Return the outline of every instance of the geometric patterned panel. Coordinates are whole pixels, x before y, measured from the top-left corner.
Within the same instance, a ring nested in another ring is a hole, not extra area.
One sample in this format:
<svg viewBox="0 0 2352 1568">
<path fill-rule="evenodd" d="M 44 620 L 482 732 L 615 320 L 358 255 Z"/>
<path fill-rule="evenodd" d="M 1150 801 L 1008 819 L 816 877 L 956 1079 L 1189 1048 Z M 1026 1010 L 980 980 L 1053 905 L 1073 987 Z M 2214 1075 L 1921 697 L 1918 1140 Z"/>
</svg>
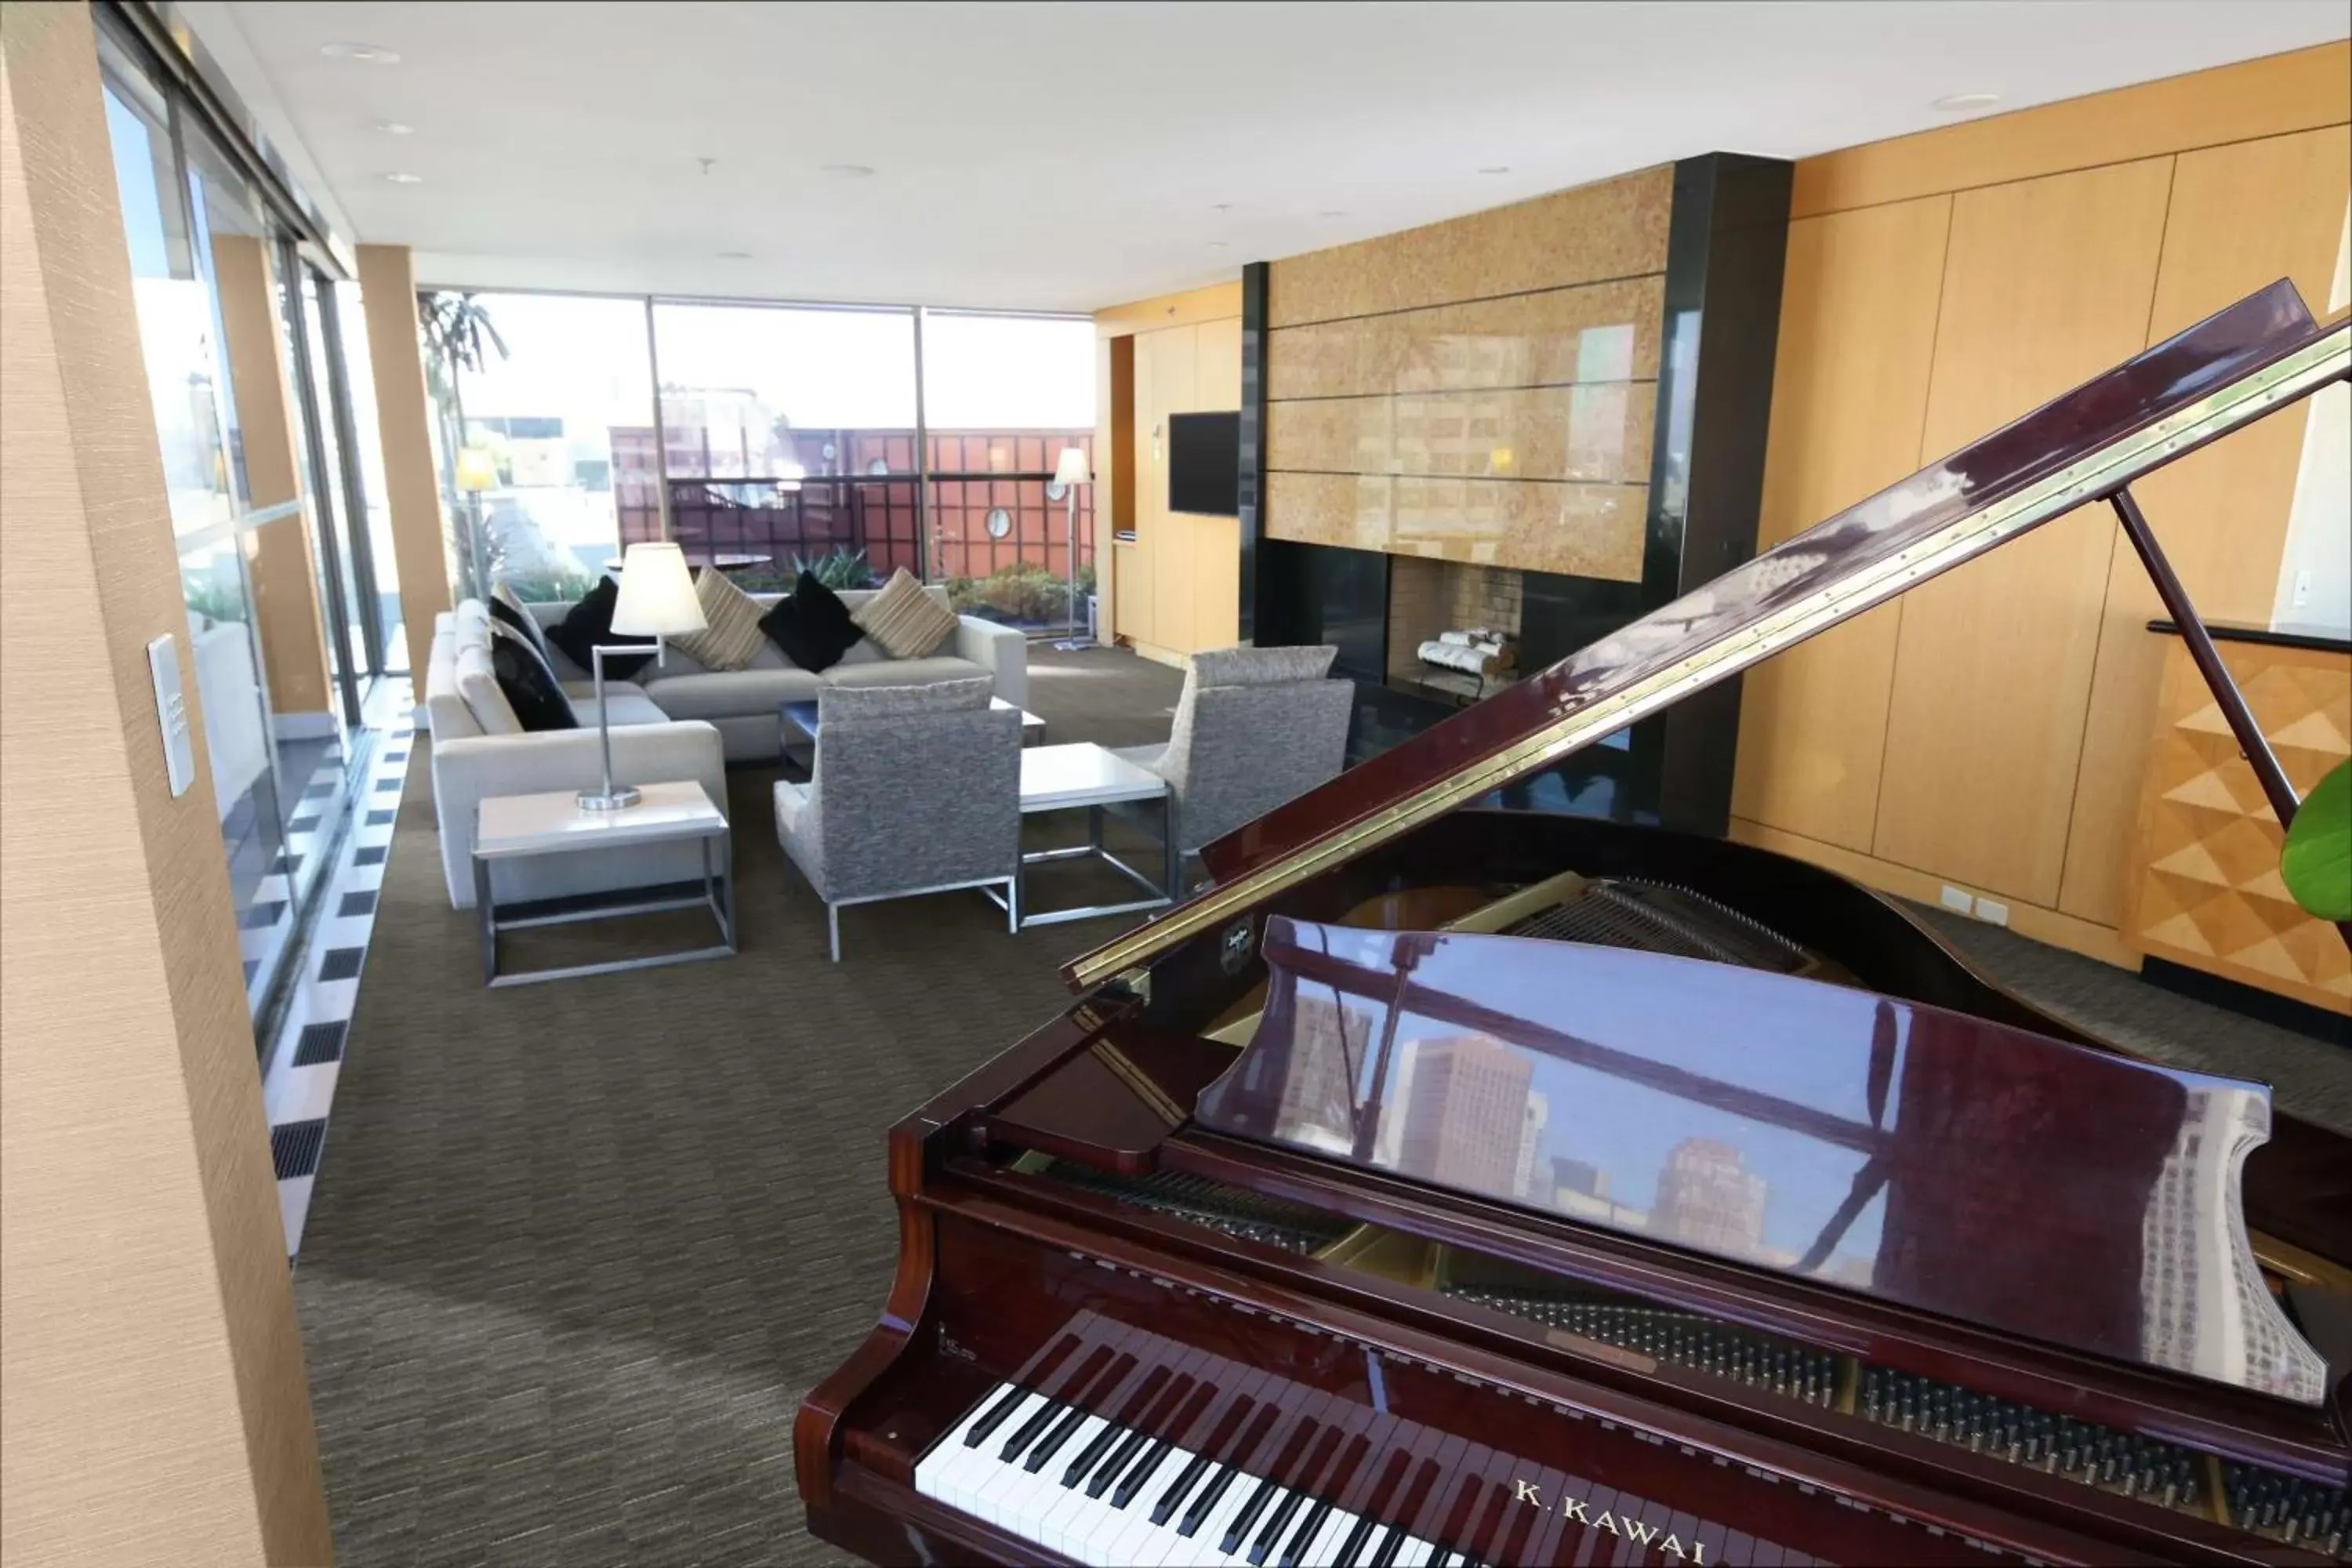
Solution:
<svg viewBox="0 0 2352 1568">
<path fill-rule="evenodd" d="M 2305 914 L 2294 902 L 2277 871 L 2282 829 L 2181 642 L 2174 637 L 2168 654 L 2157 734 L 2152 746 L 2141 807 L 2138 881 L 2126 934 L 2144 952 L 2338 1012 L 2352 1006 L 2352 953 L 2334 928 Z M 2290 783 L 2301 795 L 2352 751 L 2352 658 L 2344 654 L 2224 640 L 2217 646 Z"/>
</svg>

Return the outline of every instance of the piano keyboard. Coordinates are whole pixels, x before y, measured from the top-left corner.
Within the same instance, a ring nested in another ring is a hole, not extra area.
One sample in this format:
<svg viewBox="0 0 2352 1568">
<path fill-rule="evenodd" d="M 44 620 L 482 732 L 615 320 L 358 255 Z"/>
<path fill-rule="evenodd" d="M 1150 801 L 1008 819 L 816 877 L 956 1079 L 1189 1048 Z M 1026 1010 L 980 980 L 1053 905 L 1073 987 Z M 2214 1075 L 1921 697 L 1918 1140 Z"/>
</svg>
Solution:
<svg viewBox="0 0 2352 1568">
<path fill-rule="evenodd" d="M 954 1422 L 916 1464 L 918 1492 L 1078 1563 L 1145 1565 L 1248 1564 L 1250 1568 L 1451 1568 L 1624 1561 L 1620 1550 L 1647 1551 L 1639 1560 L 1707 1568 L 1719 1562 L 1812 1563 L 1806 1555 L 1706 1524 L 1661 1503 L 1622 1496 L 1539 1464 L 1109 1320 L 1084 1314 L 1018 1378 L 997 1384 Z"/>
</svg>

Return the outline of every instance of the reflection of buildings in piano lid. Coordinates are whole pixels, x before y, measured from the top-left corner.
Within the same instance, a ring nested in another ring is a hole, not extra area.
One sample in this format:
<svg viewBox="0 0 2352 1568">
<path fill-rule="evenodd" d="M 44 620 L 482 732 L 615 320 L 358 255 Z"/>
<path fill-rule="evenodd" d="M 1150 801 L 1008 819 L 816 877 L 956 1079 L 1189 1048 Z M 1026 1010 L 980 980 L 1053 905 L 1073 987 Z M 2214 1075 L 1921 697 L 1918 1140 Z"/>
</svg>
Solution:
<svg viewBox="0 0 2352 1568">
<path fill-rule="evenodd" d="M 2264 1141 L 2270 1127 L 2267 1108 L 2257 1096 L 2240 1090 L 2191 1089 L 2180 1130 L 2152 1191 L 2143 1217 L 2142 1352 L 2153 1363 L 2260 1388 L 2295 1381 L 2297 1363 L 2309 1352 L 2294 1339 L 2259 1275 L 2238 1248 L 2200 1261 L 2200 1240 L 2236 1230 L 2234 1173 L 2240 1153 Z"/>
<path fill-rule="evenodd" d="M 1522 1174 L 1533 1162 L 1521 1156 L 1531 1121 L 1532 1064 L 1520 1053 L 1486 1036 L 1471 1034 L 1418 1042 L 1408 1096 L 1401 1102 L 1405 1114 L 1398 1166 L 1403 1173 L 1460 1189 L 1514 1198 L 1522 1194 Z"/>
<path fill-rule="evenodd" d="M 1650 1226 L 1653 1212 L 1616 1203 L 1610 1197 L 1608 1172 L 1589 1162 L 1567 1157 L 1555 1157 L 1550 1163 L 1553 1186 L 1549 1206 L 1561 1215 L 1623 1230 L 1646 1231 Z"/>
<path fill-rule="evenodd" d="M 1352 1079 L 1356 1066 L 1377 1042 L 1378 1014 L 1362 1006 L 1342 1005 L 1329 996 L 1300 994 L 1293 999 L 1292 1049 L 1276 1113 L 1275 1136 L 1334 1153 L 1348 1153 L 1353 1147 Z M 1391 1100 L 1386 1121 L 1392 1126 L 1402 1121 L 1400 1102 Z"/>
<path fill-rule="evenodd" d="M 1692 1137 L 1676 1143 L 1669 1152 L 1658 1179 L 1651 1229 L 1663 1238 L 1738 1258 L 1755 1258 L 1761 1255 L 1767 1184 L 1762 1174 L 1744 1170 L 1739 1150 L 1712 1139 Z"/>
</svg>

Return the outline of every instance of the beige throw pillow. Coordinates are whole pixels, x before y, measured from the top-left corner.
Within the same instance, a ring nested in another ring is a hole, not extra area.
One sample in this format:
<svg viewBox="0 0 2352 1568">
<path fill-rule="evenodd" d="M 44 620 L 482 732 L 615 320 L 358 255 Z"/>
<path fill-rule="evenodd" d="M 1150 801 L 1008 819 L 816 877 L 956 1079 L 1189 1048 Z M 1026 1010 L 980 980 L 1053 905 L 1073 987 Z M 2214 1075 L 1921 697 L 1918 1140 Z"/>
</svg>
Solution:
<svg viewBox="0 0 2352 1568">
<path fill-rule="evenodd" d="M 703 631 L 672 637 L 669 642 L 702 666 L 714 670 L 739 670 L 749 668 L 767 642 L 760 625 L 762 608 L 717 568 L 706 566 L 698 574 L 694 586 L 708 626 Z"/>
<path fill-rule="evenodd" d="M 901 566 L 883 588 L 865 602 L 851 617 L 865 634 L 895 658 L 928 658 L 954 633 L 959 620 L 955 614 L 934 598 Z"/>
</svg>

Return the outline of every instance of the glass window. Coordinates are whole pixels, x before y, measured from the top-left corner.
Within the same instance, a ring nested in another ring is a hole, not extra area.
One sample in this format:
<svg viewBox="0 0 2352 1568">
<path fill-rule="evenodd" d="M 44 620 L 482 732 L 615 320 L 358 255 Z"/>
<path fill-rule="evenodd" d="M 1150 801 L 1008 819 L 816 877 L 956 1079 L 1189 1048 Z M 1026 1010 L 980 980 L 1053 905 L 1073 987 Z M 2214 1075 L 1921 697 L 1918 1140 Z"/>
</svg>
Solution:
<svg viewBox="0 0 2352 1568">
<path fill-rule="evenodd" d="M 1065 488 L 1052 479 L 1065 449 L 1077 448 L 1090 468 L 1095 420 L 1095 331 L 1088 320 L 929 310 L 923 323 L 924 404 L 931 455 L 933 573 L 946 582 L 959 610 L 1033 629 L 1087 626 L 1087 601 L 1094 588 L 1092 485 Z"/>
<path fill-rule="evenodd" d="M 513 293 L 440 294 L 424 301 L 428 370 L 440 416 L 439 447 L 461 593 L 495 579 L 509 582 L 526 600 L 576 597 L 617 554 L 624 541 L 660 538 L 646 306 L 641 300 Z"/>
<path fill-rule="evenodd" d="M 909 310 L 656 303 L 653 308 L 672 536 L 697 563 L 716 563 L 752 590 L 785 585 L 804 563 L 838 585 L 854 585 L 900 566 L 920 573 L 924 562 L 917 514 L 915 320 Z"/>
<path fill-rule="evenodd" d="M 295 894 L 288 847 L 285 802 L 251 585 L 250 562 L 255 535 L 244 520 L 250 502 L 236 427 L 213 264 L 215 240 L 250 230 L 253 219 L 242 193 L 199 166 L 183 184 L 163 100 L 108 50 L 103 98 L 132 275 L 136 311 L 173 524 L 178 543 L 189 647 L 250 999 L 257 999 L 273 979 L 291 932 Z"/>
</svg>

